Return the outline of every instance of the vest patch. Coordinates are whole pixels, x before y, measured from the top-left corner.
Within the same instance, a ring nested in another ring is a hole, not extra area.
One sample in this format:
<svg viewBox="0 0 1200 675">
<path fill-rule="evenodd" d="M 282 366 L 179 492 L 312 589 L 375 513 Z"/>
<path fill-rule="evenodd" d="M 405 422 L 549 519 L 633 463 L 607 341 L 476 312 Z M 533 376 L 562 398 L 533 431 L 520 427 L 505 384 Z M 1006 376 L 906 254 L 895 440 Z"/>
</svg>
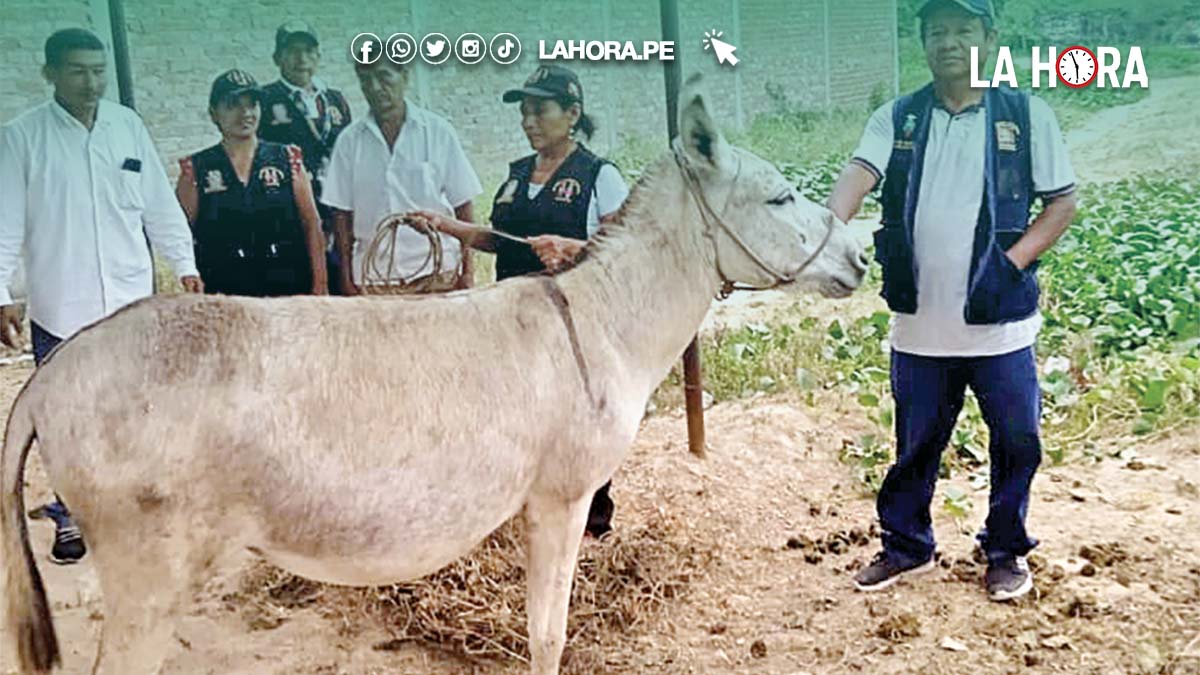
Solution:
<svg viewBox="0 0 1200 675">
<path fill-rule="evenodd" d="M 203 190 L 204 194 L 209 194 L 226 191 L 228 188 L 224 181 L 222 172 L 218 170 L 209 170 L 205 176 L 205 185 Z"/>
<path fill-rule="evenodd" d="M 994 124 L 998 150 L 1002 151 L 1015 152 L 1018 147 L 1020 132 L 1018 125 L 1010 121 L 998 121 Z"/>
<path fill-rule="evenodd" d="M 284 174 L 282 170 L 274 166 L 266 166 L 259 170 L 258 176 L 259 180 L 267 187 L 272 188 L 278 188 L 284 178 Z"/>
<path fill-rule="evenodd" d="M 563 178 L 556 182 L 552 188 L 556 201 L 568 204 L 572 203 L 577 195 L 579 195 L 582 189 L 580 182 L 573 178 Z"/>
<path fill-rule="evenodd" d="M 292 121 L 286 105 L 282 103 L 275 103 L 272 107 L 272 124 L 275 125 L 291 124 Z"/>
<path fill-rule="evenodd" d="M 516 191 L 520 182 L 515 179 L 510 179 L 503 187 L 500 195 L 495 202 L 497 204 L 509 204 L 513 203 Z"/>
</svg>

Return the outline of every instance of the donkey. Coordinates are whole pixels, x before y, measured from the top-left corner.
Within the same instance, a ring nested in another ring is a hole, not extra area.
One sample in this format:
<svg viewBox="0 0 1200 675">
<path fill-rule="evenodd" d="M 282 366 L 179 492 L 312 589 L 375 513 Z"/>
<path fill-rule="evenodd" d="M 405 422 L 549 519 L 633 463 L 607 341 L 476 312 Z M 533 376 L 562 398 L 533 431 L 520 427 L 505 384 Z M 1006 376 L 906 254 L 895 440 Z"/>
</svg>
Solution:
<svg viewBox="0 0 1200 675">
<path fill-rule="evenodd" d="M 106 608 L 93 674 L 128 675 L 160 672 L 181 605 L 229 554 L 248 550 L 287 570 L 317 581 L 354 586 L 392 583 L 427 575 L 466 553 L 522 508 L 528 522 L 528 626 L 532 674 L 558 674 L 576 560 L 592 493 L 612 475 L 634 439 L 648 399 L 695 334 L 717 291 L 727 284 L 815 289 L 830 297 L 846 297 L 861 283 L 868 261 L 850 230 L 827 210 L 803 199 L 772 164 L 726 143 L 693 79 L 679 105 L 680 141 L 637 184 L 615 224 L 606 227 L 572 269 L 441 296 L 412 299 L 151 297 L 89 327 L 64 344 L 34 373 L 12 406 L 0 461 L 0 542 L 6 573 L 6 619 L 24 673 L 47 673 L 60 662 L 57 640 L 23 516 L 23 469 L 35 438 L 52 486 L 70 506 L 90 545 Z"/>
</svg>

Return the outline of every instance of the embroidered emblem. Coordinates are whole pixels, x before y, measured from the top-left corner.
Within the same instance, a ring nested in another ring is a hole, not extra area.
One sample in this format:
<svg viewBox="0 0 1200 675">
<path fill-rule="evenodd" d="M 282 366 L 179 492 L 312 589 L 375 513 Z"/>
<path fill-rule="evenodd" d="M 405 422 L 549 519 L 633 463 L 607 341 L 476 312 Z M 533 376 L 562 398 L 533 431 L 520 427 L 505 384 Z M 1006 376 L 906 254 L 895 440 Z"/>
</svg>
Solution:
<svg viewBox="0 0 1200 675">
<path fill-rule="evenodd" d="M 290 124 L 291 122 L 290 116 L 286 105 L 282 103 L 275 103 L 272 107 L 272 124 L 278 125 L 281 124 Z"/>
<path fill-rule="evenodd" d="M 272 166 L 267 166 L 260 169 L 258 176 L 259 180 L 265 185 L 270 188 L 275 188 L 279 187 L 284 176 L 283 171 L 276 167 Z"/>
<path fill-rule="evenodd" d="M 917 116 L 913 113 L 909 113 L 906 117 L 902 130 L 905 140 L 911 140 L 915 131 L 917 120 Z"/>
<path fill-rule="evenodd" d="M 549 70 L 544 67 L 540 67 L 525 81 L 525 86 L 531 86 L 536 84 L 549 77 L 550 75 Z"/>
<path fill-rule="evenodd" d="M 567 91 L 568 95 L 574 98 L 578 99 L 582 99 L 582 94 L 580 88 L 578 84 L 572 81 L 567 83 Z"/>
<path fill-rule="evenodd" d="M 999 121 L 995 123 L 995 131 L 998 149 L 1002 151 L 1014 152 L 1017 151 L 1020 131 L 1018 126 L 1014 123 L 1010 121 Z"/>
<path fill-rule="evenodd" d="M 243 87 L 252 86 L 252 81 L 249 75 L 243 71 L 235 69 L 228 72 L 226 77 L 233 83 Z"/>
<path fill-rule="evenodd" d="M 332 106 L 328 108 L 331 125 L 336 126 L 341 126 L 344 121 L 341 110 L 337 106 Z"/>
<path fill-rule="evenodd" d="M 571 178 L 562 178 L 553 185 L 552 190 L 555 196 L 555 201 L 570 204 L 573 200 L 581 191 L 581 186 L 578 180 Z"/>
<path fill-rule="evenodd" d="M 515 179 L 510 179 L 505 185 L 500 196 L 495 202 L 497 205 L 502 204 L 508 204 L 513 203 L 515 194 L 518 186 L 518 181 Z"/>
<path fill-rule="evenodd" d="M 209 194 L 226 191 L 227 187 L 223 179 L 223 175 L 220 170 L 209 170 L 206 174 L 205 179 L 204 194 Z"/>
</svg>

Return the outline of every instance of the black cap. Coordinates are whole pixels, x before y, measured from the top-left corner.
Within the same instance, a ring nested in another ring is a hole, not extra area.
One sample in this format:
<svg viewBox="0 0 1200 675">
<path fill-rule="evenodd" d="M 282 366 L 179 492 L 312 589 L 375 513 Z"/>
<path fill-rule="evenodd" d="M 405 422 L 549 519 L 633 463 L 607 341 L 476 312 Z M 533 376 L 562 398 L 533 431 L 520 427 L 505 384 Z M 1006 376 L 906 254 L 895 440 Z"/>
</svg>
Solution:
<svg viewBox="0 0 1200 675">
<path fill-rule="evenodd" d="M 307 22 L 300 20 L 292 20 L 283 24 L 277 29 L 275 39 L 275 49 L 276 53 L 282 51 L 294 37 L 300 36 L 309 38 L 315 45 L 319 45 L 319 38 L 315 29 Z"/>
<path fill-rule="evenodd" d="M 996 17 L 994 6 L 992 0 L 931 0 L 923 5 L 919 13 L 919 17 L 923 18 L 933 10 L 940 6 L 950 5 L 954 5 L 959 7 L 970 14 L 994 21 Z"/>
<path fill-rule="evenodd" d="M 210 93 L 210 107 L 214 107 L 223 101 L 237 98 L 244 94 L 249 93 L 261 99 L 261 91 L 256 80 L 248 72 L 238 69 L 232 69 L 220 75 L 214 80 Z"/>
<path fill-rule="evenodd" d="M 504 93 L 502 99 L 506 103 L 520 102 L 524 97 L 529 96 L 541 98 L 564 98 L 576 102 L 583 102 L 583 90 L 578 78 L 574 72 L 567 68 L 557 65 L 545 65 L 538 68 L 525 82 L 522 88 L 509 90 Z"/>
</svg>

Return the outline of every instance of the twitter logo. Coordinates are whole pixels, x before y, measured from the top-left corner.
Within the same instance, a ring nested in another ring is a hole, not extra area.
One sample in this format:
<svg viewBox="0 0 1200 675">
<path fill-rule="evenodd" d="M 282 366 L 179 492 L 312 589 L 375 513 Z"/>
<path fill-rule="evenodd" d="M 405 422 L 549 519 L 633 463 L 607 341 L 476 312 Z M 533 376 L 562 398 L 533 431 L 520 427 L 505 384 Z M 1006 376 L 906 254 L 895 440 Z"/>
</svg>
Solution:
<svg viewBox="0 0 1200 675">
<path fill-rule="evenodd" d="M 449 58 L 451 51 L 448 47 L 449 43 L 448 38 L 444 35 L 440 33 L 429 33 L 421 41 L 420 50 L 422 58 L 431 65 L 438 65 L 444 62 Z"/>
</svg>

